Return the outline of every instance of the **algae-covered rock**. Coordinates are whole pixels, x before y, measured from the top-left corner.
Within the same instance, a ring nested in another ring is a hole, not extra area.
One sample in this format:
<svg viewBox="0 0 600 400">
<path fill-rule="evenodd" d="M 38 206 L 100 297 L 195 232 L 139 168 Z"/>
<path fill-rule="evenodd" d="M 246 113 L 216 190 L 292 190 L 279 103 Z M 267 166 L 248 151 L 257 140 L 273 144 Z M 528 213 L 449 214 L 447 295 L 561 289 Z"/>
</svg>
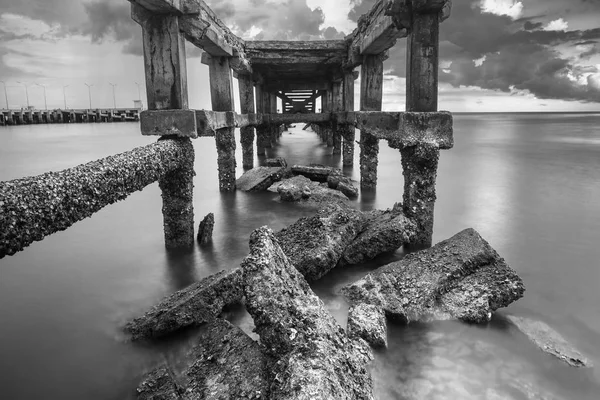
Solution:
<svg viewBox="0 0 600 400">
<path fill-rule="evenodd" d="M 272 374 L 271 393 L 270 398 L 279 400 L 286 399 L 304 400 L 313 399 L 372 399 L 372 382 L 367 366 L 372 358 L 371 352 L 363 340 L 352 340 L 336 322 L 332 315 L 328 313 L 323 303 L 312 291 L 306 281 L 290 262 L 280 247 L 272 232 L 265 226 L 253 232 L 250 239 L 250 254 L 243 262 L 246 303 L 247 310 L 253 317 L 257 332 L 269 355 L 276 359 Z"/>
<path fill-rule="evenodd" d="M 407 255 L 403 260 L 389 264 L 369 274 L 360 280 L 343 288 L 342 292 L 353 303 L 367 303 L 382 307 L 386 315 L 410 321 L 455 318 L 470 322 L 484 322 L 489 320 L 492 312 L 501 307 L 505 307 L 522 297 L 524 292 L 523 282 L 490 245 L 474 229 L 467 229 L 429 249 Z"/>
<path fill-rule="evenodd" d="M 227 271 L 221 271 L 183 289 L 167 297 L 142 316 L 134 319 L 126 324 L 125 331 L 131 334 L 133 340 L 156 338 L 169 334 L 185 327 L 198 325 L 211 320 L 220 314 L 225 306 L 241 301 L 243 295 L 242 286 L 242 272 L 240 268 Z"/>
<path fill-rule="evenodd" d="M 239 190 L 246 191 L 261 191 L 266 190 L 274 183 L 282 179 L 286 171 L 285 168 L 279 167 L 256 167 L 245 172 L 236 182 L 236 186 Z"/>
<path fill-rule="evenodd" d="M 387 326 L 384 312 L 379 306 L 363 303 L 350 306 L 348 317 L 347 329 L 350 336 L 361 338 L 374 347 L 387 347 Z"/>
<path fill-rule="evenodd" d="M 336 266 L 346 248 L 351 244 L 354 239 L 363 229 L 365 225 L 365 217 L 362 212 L 335 204 L 330 204 L 312 217 L 304 217 L 275 234 L 284 252 L 291 262 L 302 274 L 309 281 L 316 280 L 320 278 Z"/>
</svg>

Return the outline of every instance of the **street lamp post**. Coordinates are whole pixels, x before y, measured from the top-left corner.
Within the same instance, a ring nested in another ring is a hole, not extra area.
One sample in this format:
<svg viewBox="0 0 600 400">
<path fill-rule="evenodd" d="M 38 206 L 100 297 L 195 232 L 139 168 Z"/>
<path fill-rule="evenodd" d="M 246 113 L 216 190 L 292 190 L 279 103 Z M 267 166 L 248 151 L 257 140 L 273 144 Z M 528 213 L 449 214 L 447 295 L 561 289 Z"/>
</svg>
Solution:
<svg viewBox="0 0 600 400">
<path fill-rule="evenodd" d="M 4 81 L 0 81 L 4 86 L 4 91 L 5 95 L 6 105 L 7 110 L 9 109 L 9 105 L 7 93 L 6 84 Z"/>
<path fill-rule="evenodd" d="M 137 82 L 133 82 L 137 85 L 138 91 L 138 100 L 141 100 L 140 84 Z"/>
<path fill-rule="evenodd" d="M 63 85 L 63 91 L 64 107 L 66 111 L 67 109 L 66 92 L 66 88 L 70 86 L 68 85 Z"/>
<path fill-rule="evenodd" d="M 86 83 L 85 84 L 88 88 L 89 102 L 90 110 L 92 109 L 91 94 L 91 87 L 94 85 L 90 85 Z"/>
<path fill-rule="evenodd" d="M 17 81 L 17 83 L 19 83 L 23 84 L 24 87 L 26 92 L 27 108 L 28 110 L 30 107 L 28 92 L 28 89 L 27 84 L 23 82 Z"/>
<path fill-rule="evenodd" d="M 46 89 L 45 85 L 40 84 L 36 83 L 36 85 L 42 87 L 44 90 L 44 96 L 45 106 L 45 110 L 47 110 L 47 104 Z"/>
<path fill-rule="evenodd" d="M 112 87 L 113 93 L 113 105 L 114 107 L 112 108 L 116 109 L 116 101 L 115 92 L 115 88 L 117 85 L 118 84 L 113 84 L 109 82 L 109 83 Z"/>
</svg>

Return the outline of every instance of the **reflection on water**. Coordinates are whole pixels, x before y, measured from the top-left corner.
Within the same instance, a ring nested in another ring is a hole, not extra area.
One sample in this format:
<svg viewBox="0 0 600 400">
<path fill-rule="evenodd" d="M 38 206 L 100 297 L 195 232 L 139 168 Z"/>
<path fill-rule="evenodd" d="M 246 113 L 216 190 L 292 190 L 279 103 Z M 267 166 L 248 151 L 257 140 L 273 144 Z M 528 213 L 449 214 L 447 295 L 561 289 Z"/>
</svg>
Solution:
<svg viewBox="0 0 600 400">
<path fill-rule="evenodd" d="M 142 372 L 165 359 L 172 359 L 193 342 L 193 330 L 154 346 L 128 343 L 119 326 L 172 292 L 217 271 L 237 267 L 248 252 L 248 234 L 263 224 L 278 230 L 312 211 L 297 206 L 278 202 L 271 193 L 218 193 L 214 138 L 196 139 L 195 219 L 198 223 L 209 211 L 215 214 L 213 242 L 183 253 L 164 250 L 160 192 L 156 184 L 74 226 L 30 246 L 26 251 L 0 261 L 0 380 L 3 399 L 131 399 Z M 600 359 L 600 268 L 600 201 L 600 148 L 596 144 L 600 136 L 598 115 L 502 115 L 455 115 L 456 148 L 442 153 L 438 177 L 434 242 L 442 240 L 469 226 L 476 228 L 523 277 L 527 290 L 524 298 L 504 312 L 532 315 L 552 325 L 599 365 Z M 538 350 L 497 316 L 488 326 L 479 327 L 453 322 L 389 326 L 389 350 L 376 353 L 373 369 L 377 399 L 598 399 L 600 376 L 596 370 L 574 370 Z M 61 169 L 123 151 L 156 140 L 139 136 L 137 124 L 87 124 L 8 127 L 0 129 L 0 180 L 4 180 Z M 402 250 L 361 265 L 335 270 L 311 286 L 340 324 L 345 325 L 348 306 L 339 293 L 341 287 L 382 265 L 402 258 Z M 402 199 L 403 183 L 399 152 L 381 144 L 378 189 L 364 193 L 353 203 L 358 209 L 388 208 Z M 340 166 L 342 160 L 321 144 L 314 133 L 302 131 L 300 125 L 267 152 L 268 157 L 283 156 L 290 164 L 311 162 Z M 254 337 L 252 320 L 242 307 L 232 307 L 226 315 Z M 343 169 L 351 178 L 359 180 L 357 147 L 355 167 Z"/>
</svg>

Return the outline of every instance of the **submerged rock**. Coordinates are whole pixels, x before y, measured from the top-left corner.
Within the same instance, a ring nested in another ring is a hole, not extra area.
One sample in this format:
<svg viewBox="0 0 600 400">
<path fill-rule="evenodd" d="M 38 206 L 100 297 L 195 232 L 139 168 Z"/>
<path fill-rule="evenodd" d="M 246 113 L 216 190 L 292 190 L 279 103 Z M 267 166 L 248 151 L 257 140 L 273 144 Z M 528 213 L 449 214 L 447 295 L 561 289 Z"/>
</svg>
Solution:
<svg viewBox="0 0 600 400">
<path fill-rule="evenodd" d="M 342 289 L 343 294 L 353 303 L 366 303 L 382 307 L 387 316 L 399 318 L 408 321 L 425 321 L 435 319 L 459 319 L 470 322 L 484 322 L 489 320 L 492 312 L 499 308 L 504 307 L 523 296 L 524 290 L 523 282 L 488 243 L 474 229 L 467 229 L 429 249 L 407 255 L 403 260 L 385 266 L 369 274 L 362 279 Z"/>
<path fill-rule="evenodd" d="M 196 345 L 183 360 L 179 360 L 175 365 L 164 365 L 149 373 L 138 388 L 138 399 L 148 400 L 169 399 L 269 399 L 269 367 L 271 360 L 264 352 L 264 348 L 249 337 L 240 329 L 225 320 L 216 319 L 203 326 Z"/>
<path fill-rule="evenodd" d="M 339 169 L 334 169 L 327 178 L 327 183 L 329 188 L 337 190 L 341 192 L 349 198 L 354 198 L 358 197 L 359 193 L 358 188 L 354 186 L 353 181 L 349 178 L 343 175 Z"/>
<path fill-rule="evenodd" d="M 198 325 L 211 320 L 220 314 L 226 305 L 233 304 L 241 301 L 243 295 L 242 284 L 242 270 L 237 268 L 233 270 L 221 271 L 202 280 L 165 298 L 142 316 L 134 319 L 126 324 L 125 331 L 131 334 L 133 340 L 157 338 L 186 327 Z"/>
<path fill-rule="evenodd" d="M 294 202 L 311 207 L 322 207 L 328 204 L 334 203 L 339 204 L 346 203 L 348 199 L 345 195 L 338 191 L 328 188 L 326 184 L 315 182 L 301 175 L 286 179 L 273 185 L 267 190 L 279 193 L 281 201 Z"/>
<path fill-rule="evenodd" d="M 288 164 L 284 157 L 277 157 L 275 158 L 270 158 L 265 160 L 265 162 L 266 166 L 271 167 L 281 167 L 286 168 Z"/>
<path fill-rule="evenodd" d="M 212 240 L 212 235 L 215 221 L 213 213 L 208 213 L 200 223 L 197 236 L 197 241 L 202 245 L 206 244 Z"/>
<path fill-rule="evenodd" d="M 360 303 L 350 307 L 348 315 L 348 321 L 347 325 L 348 335 L 352 337 L 359 337 L 363 339 L 368 343 L 374 347 L 387 347 L 387 329 L 384 312 L 380 307 L 370 304 Z"/>
<path fill-rule="evenodd" d="M 591 362 L 584 356 L 562 336 L 556 331 L 542 321 L 538 321 L 528 318 L 511 315 L 505 317 L 519 330 L 527 336 L 529 340 L 539 347 L 543 351 L 556 357 L 567 364 L 574 367 L 592 367 Z"/>
<path fill-rule="evenodd" d="M 411 238 L 416 234 L 416 225 L 403 215 L 401 204 L 396 204 L 393 209 L 384 210 L 376 210 L 366 213 L 366 229 L 361 232 L 345 250 L 343 254 L 342 259 L 345 264 L 357 264 L 373 258 L 380 254 L 396 250 L 405 244 L 410 242 Z"/>
<path fill-rule="evenodd" d="M 323 303 L 312 291 L 306 281 L 290 262 L 278 244 L 272 232 L 264 227 L 253 232 L 250 239 L 250 254 L 242 263 L 244 274 L 246 306 L 253 319 L 262 343 L 266 345 L 268 354 L 275 358 L 276 362 L 272 371 L 271 399 L 294 399 L 298 400 L 319 399 L 372 399 L 372 382 L 367 366 L 373 356 L 364 341 L 350 339 L 327 311 Z"/>
<path fill-rule="evenodd" d="M 285 168 L 279 167 L 256 167 L 245 172 L 241 177 L 236 180 L 236 186 L 239 190 L 246 191 L 261 191 L 266 190 L 274 183 L 282 179 L 286 172 Z"/>
<path fill-rule="evenodd" d="M 328 176 L 334 172 L 335 168 L 322 165 L 313 164 L 308 166 L 298 165 L 293 165 L 291 169 L 293 174 L 298 175 L 302 175 L 314 181 L 323 182 L 327 182 Z"/>
<path fill-rule="evenodd" d="M 353 209 L 334 204 L 330 204 L 312 217 L 304 217 L 275 234 L 284 253 L 290 261 L 306 279 L 310 281 L 319 279 L 336 266 L 346 248 L 351 244 L 356 236 L 363 230 L 366 221 L 363 213 Z"/>
</svg>

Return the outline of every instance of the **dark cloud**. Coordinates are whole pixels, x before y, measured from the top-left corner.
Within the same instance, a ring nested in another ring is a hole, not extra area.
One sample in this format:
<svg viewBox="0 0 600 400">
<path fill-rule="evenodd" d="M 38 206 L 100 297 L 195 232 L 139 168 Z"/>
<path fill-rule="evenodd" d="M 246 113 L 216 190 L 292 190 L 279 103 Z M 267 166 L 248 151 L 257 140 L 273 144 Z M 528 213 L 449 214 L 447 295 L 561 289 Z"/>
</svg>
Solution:
<svg viewBox="0 0 600 400">
<path fill-rule="evenodd" d="M 84 12 L 80 2 L 75 2 L 72 0 L 0 0 L 0 13 L 9 13 L 16 14 L 28 17 L 32 19 L 43 21 L 50 25 L 59 24 L 63 26 L 73 26 L 81 21 L 84 16 Z"/>
<path fill-rule="evenodd" d="M 357 22 L 360 16 L 368 12 L 376 2 L 376 0 L 350 0 L 350 4 L 352 4 L 352 8 L 348 14 L 348 18 L 352 21 Z"/>
<path fill-rule="evenodd" d="M 524 29 L 528 31 L 540 29 L 543 25 L 543 23 L 537 22 L 526 21 L 524 24 Z"/>
<path fill-rule="evenodd" d="M 91 36 L 92 42 L 101 42 L 106 36 L 111 36 L 120 41 L 128 40 L 134 37 L 135 33 L 139 28 L 135 22 L 131 19 L 130 12 L 130 3 L 123 1 L 114 2 L 116 1 L 95 0 L 89 3 L 84 3 L 83 7 L 87 15 L 88 23 L 80 28 L 81 33 Z"/>
<path fill-rule="evenodd" d="M 600 38 L 600 29 L 592 29 L 584 31 L 547 31 L 539 30 L 542 26 L 534 17 L 513 21 L 510 17 L 481 12 L 479 0 L 453 0 L 452 17 L 441 25 L 440 38 L 440 64 L 448 73 L 440 71 L 440 81 L 448 83 L 456 87 L 469 86 L 512 93 L 531 93 L 541 99 L 561 99 L 594 102 L 600 102 L 600 89 L 597 78 L 589 77 L 587 84 L 580 83 L 587 74 L 599 72 L 595 67 L 574 65 L 574 60 L 563 58 L 553 47 L 557 45 L 574 45 L 578 43 L 588 44 Z M 405 77 L 406 40 L 401 39 L 389 53 L 390 57 L 384 65 L 387 72 L 400 77 Z M 349 16 L 354 16 L 367 10 L 376 2 L 372 0 L 357 0 Z M 597 54 L 599 49 L 595 46 L 582 53 L 587 57 Z M 474 61 L 486 56 L 478 67 Z"/>
</svg>

